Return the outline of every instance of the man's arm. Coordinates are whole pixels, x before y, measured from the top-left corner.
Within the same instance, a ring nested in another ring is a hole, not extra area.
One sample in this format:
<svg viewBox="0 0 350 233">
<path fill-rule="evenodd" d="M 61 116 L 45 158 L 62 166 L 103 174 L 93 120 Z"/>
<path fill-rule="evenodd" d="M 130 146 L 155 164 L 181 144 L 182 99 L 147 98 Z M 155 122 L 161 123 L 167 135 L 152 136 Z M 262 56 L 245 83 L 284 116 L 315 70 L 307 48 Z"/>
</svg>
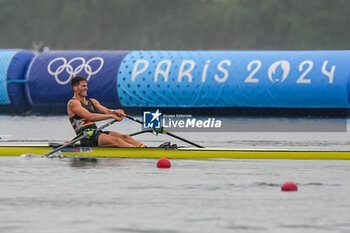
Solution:
<svg viewBox="0 0 350 233">
<path fill-rule="evenodd" d="M 90 121 L 99 121 L 109 119 L 115 119 L 119 121 L 122 120 L 121 118 L 114 114 L 108 113 L 107 114 L 91 113 L 87 110 L 81 106 L 80 102 L 76 100 L 70 100 L 68 103 L 67 110 L 68 108 L 68 113 L 76 114 L 77 115 L 85 118 Z"/>
<path fill-rule="evenodd" d="M 120 109 L 115 110 L 111 109 L 109 109 L 100 104 L 96 99 L 90 99 L 93 103 L 96 108 L 102 113 L 107 114 L 113 114 L 120 117 L 123 117 L 125 113 L 124 114 L 124 110 Z"/>
</svg>

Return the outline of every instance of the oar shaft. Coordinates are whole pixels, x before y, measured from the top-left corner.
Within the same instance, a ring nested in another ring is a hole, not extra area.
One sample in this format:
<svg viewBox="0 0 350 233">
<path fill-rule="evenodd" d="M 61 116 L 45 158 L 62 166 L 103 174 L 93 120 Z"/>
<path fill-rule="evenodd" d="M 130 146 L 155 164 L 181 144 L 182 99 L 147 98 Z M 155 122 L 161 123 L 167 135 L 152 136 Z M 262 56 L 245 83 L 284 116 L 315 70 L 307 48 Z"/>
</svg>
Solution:
<svg viewBox="0 0 350 233">
<path fill-rule="evenodd" d="M 61 145 L 63 146 L 58 147 L 55 149 L 51 151 L 44 155 L 46 157 L 47 157 L 52 154 L 63 149 L 67 147 L 75 144 L 76 142 L 81 140 L 82 139 L 87 137 L 88 136 L 88 132 L 85 132 L 84 134 L 79 137 L 78 137 L 74 139 L 68 143 Z"/>
<path fill-rule="evenodd" d="M 109 126 L 113 124 L 119 120 L 113 119 L 115 120 L 113 120 L 98 128 L 97 131 L 100 131 Z"/>
<path fill-rule="evenodd" d="M 204 147 L 200 145 L 195 143 L 183 138 L 173 134 L 169 132 L 165 131 L 165 135 L 166 134 L 173 137 L 183 141 L 187 143 L 197 147 L 200 148 L 204 148 Z"/>
<path fill-rule="evenodd" d="M 188 140 L 171 133 L 164 130 L 160 131 L 154 130 L 157 132 L 161 133 L 166 134 L 179 140 L 183 141 L 199 148 L 204 148 L 204 147 Z M 125 117 L 129 119 L 134 121 L 143 125 L 144 124 L 143 122 L 139 120 L 129 116 L 125 114 L 124 113 L 124 117 Z"/>
<path fill-rule="evenodd" d="M 95 130 L 89 130 L 91 131 L 84 132 L 83 135 L 80 136 L 78 135 L 74 138 L 68 143 L 64 144 L 61 146 L 44 155 L 46 157 L 47 157 L 52 154 L 65 148 L 73 145 L 78 141 L 79 141 L 87 137 L 91 137 L 93 135 L 94 131 Z M 105 128 L 111 125 L 116 122 L 118 121 L 114 119 L 114 120 L 111 121 L 100 127 L 96 130 L 97 132 L 100 131 Z"/>
<path fill-rule="evenodd" d="M 134 136 L 145 133 L 151 133 L 154 131 L 150 129 L 147 130 L 144 130 L 137 132 L 129 134 L 129 136 Z"/>
<path fill-rule="evenodd" d="M 125 114 L 124 113 L 124 117 L 125 117 L 131 120 L 139 123 L 143 125 L 144 123 L 141 121 L 135 118 L 129 116 Z"/>
</svg>

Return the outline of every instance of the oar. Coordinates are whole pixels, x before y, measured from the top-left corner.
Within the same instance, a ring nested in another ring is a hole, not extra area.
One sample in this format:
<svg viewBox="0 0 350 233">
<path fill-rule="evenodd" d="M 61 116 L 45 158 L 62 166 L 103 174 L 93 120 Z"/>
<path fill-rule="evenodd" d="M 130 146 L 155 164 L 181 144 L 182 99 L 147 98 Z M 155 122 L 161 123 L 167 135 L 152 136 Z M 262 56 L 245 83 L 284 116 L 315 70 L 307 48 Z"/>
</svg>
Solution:
<svg viewBox="0 0 350 233">
<path fill-rule="evenodd" d="M 148 130 L 144 130 L 137 132 L 129 134 L 129 136 L 132 136 L 130 137 L 145 133 L 152 133 L 155 131 L 151 129 L 146 129 Z"/>
<path fill-rule="evenodd" d="M 176 135 L 167 131 L 162 128 L 160 129 L 155 129 L 156 132 L 168 135 L 177 139 L 185 142 L 192 145 L 197 147 L 200 148 L 204 148 L 204 147 L 200 145 L 183 138 Z M 131 120 L 141 124 L 143 125 L 144 123 L 141 121 L 125 114 L 123 116 Z"/>
<path fill-rule="evenodd" d="M 105 128 L 113 124 L 114 123 L 118 121 L 116 120 L 114 120 L 109 122 L 95 130 L 86 131 L 81 135 L 80 136 L 78 135 L 74 138 L 68 143 L 66 143 L 59 147 L 49 152 L 42 156 L 47 157 L 48 157 L 52 154 L 63 149 L 64 148 L 74 145 L 76 142 L 81 140 L 85 138 L 93 136 L 94 133 L 97 132 L 101 131 Z"/>
</svg>

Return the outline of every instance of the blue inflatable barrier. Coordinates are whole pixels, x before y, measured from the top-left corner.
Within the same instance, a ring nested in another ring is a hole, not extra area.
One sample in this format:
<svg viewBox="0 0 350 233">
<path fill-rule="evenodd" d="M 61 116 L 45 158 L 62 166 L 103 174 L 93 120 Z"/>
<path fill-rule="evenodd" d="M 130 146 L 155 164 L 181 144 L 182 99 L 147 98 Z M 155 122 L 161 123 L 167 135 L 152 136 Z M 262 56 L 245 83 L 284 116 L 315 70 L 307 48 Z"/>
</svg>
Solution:
<svg viewBox="0 0 350 233">
<path fill-rule="evenodd" d="M 110 108 L 115 108 L 120 107 L 119 98 L 117 92 L 117 73 L 121 62 L 128 52 L 120 51 L 115 52 L 103 51 L 55 51 L 51 52 L 44 52 L 37 55 L 33 61 L 28 71 L 27 79 L 28 83 L 28 96 L 34 111 L 45 112 L 66 113 L 66 104 L 73 95 L 70 84 L 71 78 L 77 75 L 84 76 L 89 80 L 88 93 L 89 97 L 98 99 L 104 105 Z"/>
<path fill-rule="evenodd" d="M 348 81 L 350 73 L 350 51 L 133 51 L 124 58 L 118 71 L 118 93 L 121 104 L 126 107 L 168 107 L 172 108 L 183 107 L 189 108 L 196 107 L 220 107 L 224 108 L 241 107 L 266 108 L 348 108 L 349 104 L 348 95 Z"/>
<path fill-rule="evenodd" d="M 3 105 L 8 105 L 10 104 L 10 100 L 8 95 L 7 84 L 7 71 L 13 56 L 18 52 L 14 50 L 0 50 L 0 104 Z"/>
<path fill-rule="evenodd" d="M 3 112 L 24 112 L 29 110 L 30 106 L 27 101 L 25 93 L 25 75 L 29 64 L 35 55 L 32 52 L 24 50 L 0 50 L 0 110 Z"/>
<path fill-rule="evenodd" d="M 162 107 L 172 109 L 183 108 L 190 109 L 194 108 L 199 109 L 219 108 L 224 109 L 248 108 L 255 109 L 275 108 L 285 109 L 348 109 L 350 98 L 350 67 L 347 63 L 350 59 L 350 51 L 131 51 L 56 51 L 40 53 L 33 58 L 34 54 L 24 50 L 0 50 L 0 112 L 11 111 L 23 112 L 31 108 L 36 112 L 66 113 L 66 104 L 73 94 L 70 85 L 71 78 L 77 75 L 85 76 L 89 81 L 88 97 L 99 99 L 102 104 L 110 108 L 125 107 L 129 109 L 158 108 Z"/>
</svg>

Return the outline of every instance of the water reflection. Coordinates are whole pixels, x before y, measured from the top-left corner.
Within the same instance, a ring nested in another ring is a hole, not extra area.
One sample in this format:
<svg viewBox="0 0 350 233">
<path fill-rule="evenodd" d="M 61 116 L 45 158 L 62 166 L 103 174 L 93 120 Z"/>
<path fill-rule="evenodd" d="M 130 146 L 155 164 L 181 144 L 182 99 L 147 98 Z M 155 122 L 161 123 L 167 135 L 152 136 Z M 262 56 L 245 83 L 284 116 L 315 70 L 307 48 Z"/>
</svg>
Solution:
<svg viewBox="0 0 350 233">
<path fill-rule="evenodd" d="M 71 157 L 71 159 L 70 166 L 76 168 L 94 168 L 113 167 L 118 167 L 125 166 L 130 160 L 130 158 L 98 158 L 98 159 L 94 157 Z"/>
<path fill-rule="evenodd" d="M 79 168 L 85 168 L 96 167 L 98 163 L 99 162 L 97 158 L 83 157 L 73 157 L 70 164 L 72 167 Z"/>
</svg>

